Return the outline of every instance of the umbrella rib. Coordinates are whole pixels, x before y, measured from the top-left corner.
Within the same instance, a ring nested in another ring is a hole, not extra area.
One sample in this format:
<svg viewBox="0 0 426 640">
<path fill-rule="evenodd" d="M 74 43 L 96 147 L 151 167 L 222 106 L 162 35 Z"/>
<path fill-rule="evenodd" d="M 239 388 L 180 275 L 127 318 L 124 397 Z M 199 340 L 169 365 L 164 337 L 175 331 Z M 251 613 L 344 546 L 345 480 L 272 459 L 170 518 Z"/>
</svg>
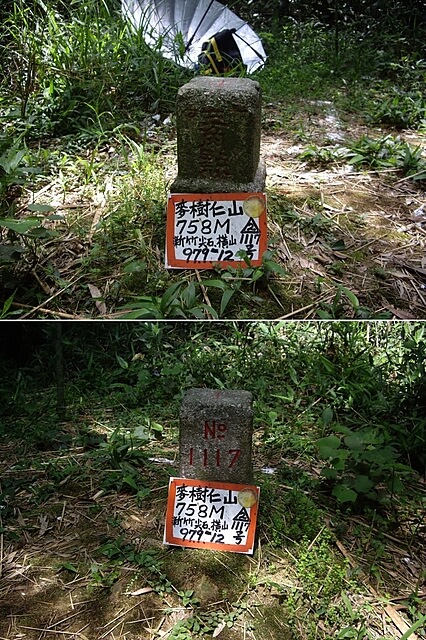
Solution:
<svg viewBox="0 0 426 640">
<path fill-rule="evenodd" d="M 243 38 L 236 32 L 235 31 L 233 35 L 237 37 L 249 47 L 263 62 L 265 61 L 265 57 L 261 54 L 248 42 Z"/>
<path fill-rule="evenodd" d="M 187 44 L 185 48 L 185 52 L 187 52 L 191 45 L 196 34 L 204 20 L 210 9 L 214 1 L 215 0 L 211 0 L 200 21 L 190 39 Z"/>
</svg>

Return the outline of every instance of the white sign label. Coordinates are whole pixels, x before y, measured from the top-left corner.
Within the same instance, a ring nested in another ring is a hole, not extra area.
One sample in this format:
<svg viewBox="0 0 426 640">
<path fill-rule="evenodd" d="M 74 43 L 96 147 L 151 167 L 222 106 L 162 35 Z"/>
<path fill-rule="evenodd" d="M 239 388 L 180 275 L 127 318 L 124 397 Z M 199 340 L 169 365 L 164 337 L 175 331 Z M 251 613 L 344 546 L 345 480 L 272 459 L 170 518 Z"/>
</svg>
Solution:
<svg viewBox="0 0 426 640">
<path fill-rule="evenodd" d="M 169 495 L 164 538 L 164 543 L 197 548 L 206 548 L 243 553 L 252 553 L 254 544 L 259 494 L 259 487 L 179 478 L 170 478 Z"/>
<path fill-rule="evenodd" d="M 173 194 L 169 197 L 167 228 L 167 267 L 183 267 L 204 268 L 219 264 L 235 266 L 242 263 L 243 259 L 240 252 L 244 253 L 253 265 L 261 264 L 262 253 L 266 250 L 266 200 L 264 194 Z"/>
</svg>

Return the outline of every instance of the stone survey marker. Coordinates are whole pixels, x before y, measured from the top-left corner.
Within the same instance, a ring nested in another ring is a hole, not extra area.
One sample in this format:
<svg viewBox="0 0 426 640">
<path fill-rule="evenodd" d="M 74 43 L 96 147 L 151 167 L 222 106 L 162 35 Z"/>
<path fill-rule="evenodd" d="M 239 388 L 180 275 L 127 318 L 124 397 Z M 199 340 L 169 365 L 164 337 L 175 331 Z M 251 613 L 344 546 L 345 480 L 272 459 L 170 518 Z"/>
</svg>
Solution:
<svg viewBox="0 0 426 640">
<path fill-rule="evenodd" d="M 180 478 L 170 478 L 164 538 L 164 543 L 179 546 L 245 553 L 253 553 L 259 496 L 259 488 L 251 485 L 252 477 L 252 465 L 251 461 L 253 416 L 252 405 L 252 394 L 245 391 L 230 391 L 196 388 L 187 391 L 183 399 L 180 414 Z"/>
<path fill-rule="evenodd" d="M 167 219 L 166 266 L 173 268 L 212 268 L 216 264 L 236 266 L 244 264 L 239 252 L 244 251 L 254 265 L 261 264 L 262 255 L 266 248 L 266 198 L 264 194 L 266 170 L 260 156 L 261 108 L 260 85 L 252 80 L 241 78 L 196 77 L 178 91 L 177 113 L 178 176 L 171 186 L 171 194 L 168 202 Z"/>
<path fill-rule="evenodd" d="M 179 445 L 180 465 L 179 471 L 181 477 L 203 480 L 229 483 L 248 484 L 252 483 L 252 437 L 253 423 L 252 394 L 246 391 L 232 390 L 233 391 L 195 388 L 188 391 L 183 398 L 180 414 L 180 441 Z"/>
<path fill-rule="evenodd" d="M 242 78 L 196 77 L 179 89 L 177 100 L 177 121 L 178 175 L 171 187 L 171 193 L 205 193 L 264 192 L 266 169 L 260 158 L 261 111 L 261 92 L 259 83 Z"/>
</svg>

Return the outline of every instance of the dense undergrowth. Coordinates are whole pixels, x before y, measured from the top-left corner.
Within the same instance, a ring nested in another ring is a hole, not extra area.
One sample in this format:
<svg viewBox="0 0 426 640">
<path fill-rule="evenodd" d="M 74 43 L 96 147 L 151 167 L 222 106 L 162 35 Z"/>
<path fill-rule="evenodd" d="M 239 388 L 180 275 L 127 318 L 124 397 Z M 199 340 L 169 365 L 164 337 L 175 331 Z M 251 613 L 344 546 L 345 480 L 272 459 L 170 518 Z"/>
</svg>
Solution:
<svg viewBox="0 0 426 640">
<path fill-rule="evenodd" d="M 230 269 L 202 275 L 202 281 L 164 269 L 164 213 L 169 177 L 164 174 L 174 150 L 174 108 L 177 89 L 196 72 L 183 69 L 162 58 L 158 48 L 148 48 L 141 32 L 133 32 L 115 7 L 102 2 L 43 2 L 36 0 L 32 3 L 16 2 L 1 23 L 0 61 L 5 72 L 0 83 L 0 117 L 3 127 L 0 136 L 0 279 L 4 316 L 15 317 L 41 305 L 50 291 L 54 306 L 47 313 L 62 312 L 82 317 L 93 315 L 94 299 L 97 313 L 159 318 L 176 317 L 280 317 L 291 303 L 283 295 L 289 275 L 274 253 L 266 255 L 261 268 Z M 295 117 L 321 107 L 313 101 L 333 101 L 343 115 L 355 115 L 368 123 L 392 128 L 378 139 L 354 140 L 350 149 L 343 144 L 334 149 L 306 147 L 311 161 L 334 163 L 348 162 L 359 169 L 396 169 L 397 177 L 410 176 L 419 186 L 425 177 L 425 162 L 420 148 L 400 140 L 395 130 L 409 127 L 424 132 L 426 103 L 424 97 L 426 67 L 421 55 L 421 25 L 411 43 L 395 24 L 387 34 L 343 18 L 337 33 L 326 23 L 306 17 L 302 20 L 262 20 L 261 34 L 269 55 L 266 67 L 253 76 L 262 86 L 265 104 L 276 103 L 281 127 L 294 128 Z M 78 243 L 85 248 L 69 266 L 60 250 L 62 239 L 73 233 L 72 253 Z M 78 204 L 88 198 L 100 211 L 99 215 L 80 215 Z M 348 297 L 351 316 L 374 315 L 370 309 L 360 312 Z M 43 310 L 32 315 L 43 317 Z M 78 301 L 74 311 L 72 300 Z"/>
<path fill-rule="evenodd" d="M 8 327 L 1 349 L 12 357 L 2 360 L 2 442 L 14 461 L 2 478 L 0 489 L 2 547 L 9 551 L 18 545 L 33 558 L 81 585 L 78 600 L 100 602 L 121 592 L 128 603 L 129 593 L 153 593 L 157 601 L 154 615 L 171 616 L 174 610 L 186 611 L 184 618 L 171 623 L 170 637 L 181 640 L 210 636 L 227 627 L 231 638 L 307 638 L 394 639 L 410 628 L 424 638 L 424 577 L 421 544 L 424 534 L 424 493 L 417 474 L 425 474 L 424 363 L 425 350 L 424 327 L 418 323 L 359 323 L 203 324 L 169 323 L 105 323 L 64 325 L 62 338 L 55 323 Z M 153 510 L 161 520 L 168 477 L 176 473 L 179 406 L 185 389 L 200 386 L 223 389 L 247 389 L 253 393 L 255 414 L 254 455 L 255 478 L 262 490 L 255 556 L 248 566 L 242 558 L 218 559 L 214 554 L 167 552 L 159 548 L 162 522 L 144 534 L 144 523 Z M 47 622 L 28 620 L 22 602 L 1 618 L 4 626 L 19 609 L 22 624 L 38 628 Z M 381 632 L 382 606 L 400 622 L 399 631 Z M 411 564 L 411 584 L 401 573 L 400 553 L 405 553 Z M 45 556 L 37 546 L 45 535 L 53 535 L 50 555 Z M 86 504 L 89 510 L 77 539 L 74 533 Z M 11 348 L 12 333 L 20 335 L 21 352 Z M 67 553 L 55 554 L 56 544 L 68 540 Z M 65 529 L 57 535 L 51 529 L 62 518 Z M 396 601 L 405 619 L 397 618 L 393 607 Z M 134 519 L 136 530 L 129 529 L 129 513 Z M 52 526 L 40 529 L 41 517 Z M 156 637 L 154 622 L 147 637 Z M 149 606 L 144 595 L 141 608 Z"/>
</svg>

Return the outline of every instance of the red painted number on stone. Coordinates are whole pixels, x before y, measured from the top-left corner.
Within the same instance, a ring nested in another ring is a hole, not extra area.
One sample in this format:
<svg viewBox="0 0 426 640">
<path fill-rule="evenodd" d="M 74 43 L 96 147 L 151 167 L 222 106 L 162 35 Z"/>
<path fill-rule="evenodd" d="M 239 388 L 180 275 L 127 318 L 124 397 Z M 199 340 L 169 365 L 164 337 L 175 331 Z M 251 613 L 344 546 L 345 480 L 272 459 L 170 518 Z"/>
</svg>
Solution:
<svg viewBox="0 0 426 640">
<path fill-rule="evenodd" d="M 233 456 L 230 462 L 229 467 L 230 469 L 236 463 L 240 456 L 241 452 L 241 450 L 239 449 L 232 449 L 228 451 L 230 455 Z"/>
<path fill-rule="evenodd" d="M 237 462 L 241 454 L 241 449 L 230 449 L 229 454 L 230 458 L 228 467 L 230 468 L 234 466 Z M 214 462 L 216 467 L 220 467 L 222 459 L 221 454 L 221 449 L 216 449 L 214 456 Z M 208 449 L 204 449 L 202 456 L 202 463 L 205 468 L 209 465 L 209 454 Z M 189 451 L 189 464 L 192 466 L 194 463 L 194 449 L 191 447 Z"/>
<path fill-rule="evenodd" d="M 227 430 L 227 425 L 220 423 L 217 424 L 215 420 L 212 420 L 210 425 L 208 421 L 205 421 L 204 430 L 204 440 L 209 438 L 213 439 L 217 438 L 220 439 L 224 438 Z"/>
</svg>

